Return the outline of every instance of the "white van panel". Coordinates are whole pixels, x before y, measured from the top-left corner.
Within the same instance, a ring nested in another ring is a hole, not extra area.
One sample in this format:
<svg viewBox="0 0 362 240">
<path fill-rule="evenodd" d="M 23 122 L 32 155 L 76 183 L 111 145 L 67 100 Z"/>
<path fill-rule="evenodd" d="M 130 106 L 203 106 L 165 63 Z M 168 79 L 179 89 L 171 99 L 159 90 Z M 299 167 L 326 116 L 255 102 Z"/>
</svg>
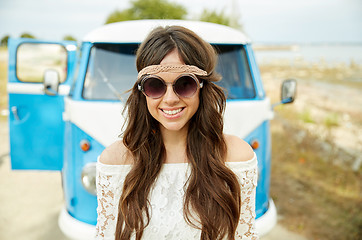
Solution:
<svg viewBox="0 0 362 240">
<path fill-rule="evenodd" d="M 27 83 L 23 82 L 25 83 L 8 83 L 7 86 L 7 91 L 10 95 L 10 93 L 17 94 L 35 94 L 40 95 L 44 94 L 44 85 L 41 83 Z M 70 91 L 70 86 L 68 85 L 59 85 L 58 94 L 61 95 L 68 95 Z"/>
<path fill-rule="evenodd" d="M 121 133 L 121 129 L 124 119 L 122 116 L 123 105 L 119 102 L 85 101 L 76 101 L 66 98 L 65 101 L 65 111 L 63 115 L 64 120 L 67 120 L 73 123 L 81 129 L 87 134 L 96 140 L 104 146 L 108 146 L 119 138 L 119 134 Z"/>
<path fill-rule="evenodd" d="M 224 133 L 235 135 L 241 138 L 245 138 L 249 134 L 265 121 L 273 118 L 273 111 L 272 111 L 269 98 L 265 98 L 264 100 L 238 101 L 228 101 L 224 117 Z"/>
<path fill-rule="evenodd" d="M 75 124 L 87 134 L 106 147 L 119 138 L 124 118 L 121 113 L 123 109 L 123 105 L 119 102 L 82 101 L 76 101 L 66 98 L 65 103 L 65 112 L 63 116 L 64 120 L 68 120 Z M 273 112 L 271 111 L 269 99 L 264 100 L 242 101 L 228 101 L 225 114 L 225 125 L 224 132 L 226 133 L 235 135 L 241 138 L 245 138 L 252 131 L 266 120 L 270 120 L 273 116 Z"/>
</svg>

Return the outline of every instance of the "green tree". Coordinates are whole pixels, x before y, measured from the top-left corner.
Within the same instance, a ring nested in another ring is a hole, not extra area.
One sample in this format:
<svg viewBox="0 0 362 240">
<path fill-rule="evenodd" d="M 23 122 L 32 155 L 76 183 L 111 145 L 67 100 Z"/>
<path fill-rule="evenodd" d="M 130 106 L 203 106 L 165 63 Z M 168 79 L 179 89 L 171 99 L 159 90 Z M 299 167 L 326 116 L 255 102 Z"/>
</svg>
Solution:
<svg viewBox="0 0 362 240">
<path fill-rule="evenodd" d="M 117 22 L 130 20 L 134 20 L 136 19 L 131 10 L 132 9 L 126 9 L 122 11 L 116 10 L 109 15 L 106 21 L 106 24 L 111 23 Z"/>
<path fill-rule="evenodd" d="M 219 13 L 216 12 L 216 10 L 210 10 L 204 9 L 201 15 L 200 20 L 202 21 L 215 23 L 229 26 L 230 24 L 230 20 L 226 15 L 225 17 L 224 11 L 222 11 Z"/>
<path fill-rule="evenodd" d="M 131 0 L 131 7 L 122 11 L 117 10 L 110 14 L 106 21 L 106 25 L 108 23 L 123 21 L 127 20 L 146 19 L 184 19 L 187 14 L 187 11 L 185 7 L 179 4 L 171 3 L 166 0 Z"/>
<path fill-rule="evenodd" d="M 0 45 L 3 46 L 7 46 L 8 39 L 11 37 L 9 35 L 5 35 L 1 40 L 1 41 Z"/>
<path fill-rule="evenodd" d="M 77 41 L 74 37 L 70 35 L 65 35 L 67 36 L 64 36 L 63 40 L 72 41 Z"/>
<path fill-rule="evenodd" d="M 210 10 L 204 9 L 200 17 L 201 22 L 202 21 L 215 23 L 230 26 L 234 28 L 241 29 L 242 29 L 242 25 L 238 23 L 237 19 L 233 19 L 229 16 L 226 15 L 223 10 L 218 13 L 216 10 Z"/>
<path fill-rule="evenodd" d="M 20 36 L 20 38 L 30 38 L 35 39 L 35 38 L 32 34 L 28 33 L 22 33 Z"/>
</svg>

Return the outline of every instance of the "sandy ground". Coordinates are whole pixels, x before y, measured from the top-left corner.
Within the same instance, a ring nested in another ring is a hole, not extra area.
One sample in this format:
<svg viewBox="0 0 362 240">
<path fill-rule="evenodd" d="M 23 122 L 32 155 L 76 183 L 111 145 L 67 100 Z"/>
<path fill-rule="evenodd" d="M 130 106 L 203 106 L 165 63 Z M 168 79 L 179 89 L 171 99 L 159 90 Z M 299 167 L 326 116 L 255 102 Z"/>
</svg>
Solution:
<svg viewBox="0 0 362 240">
<path fill-rule="evenodd" d="M 289 115 L 294 114 L 295 116 L 287 116 L 287 118 L 297 120 L 301 126 L 313 135 L 323 141 L 326 148 L 331 148 L 327 142 L 330 141 L 351 156 L 338 159 L 334 159 L 333 163 L 358 171 L 362 165 L 362 105 L 361 88 L 355 88 L 348 86 L 331 84 L 327 82 L 317 81 L 309 81 L 297 79 L 297 95 L 294 103 L 282 106 L 284 113 L 289 112 Z M 272 102 L 276 102 L 279 97 L 281 82 L 282 80 L 264 73 L 263 78 L 264 87 L 267 91 L 268 96 L 272 98 Z"/>
<path fill-rule="evenodd" d="M 4 121 L 0 121 L 0 202 L 0 240 L 49 240 L 68 240 L 59 229 L 58 224 L 58 217 L 63 204 L 63 196 L 61 184 L 61 176 L 59 172 L 39 171 L 14 171 L 10 169 L 9 147 L 8 136 L 8 124 Z M 278 240 L 282 239 L 305 240 L 305 238 L 287 230 L 282 225 L 278 225 L 267 235 L 261 238 L 263 240 Z"/>
</svg>

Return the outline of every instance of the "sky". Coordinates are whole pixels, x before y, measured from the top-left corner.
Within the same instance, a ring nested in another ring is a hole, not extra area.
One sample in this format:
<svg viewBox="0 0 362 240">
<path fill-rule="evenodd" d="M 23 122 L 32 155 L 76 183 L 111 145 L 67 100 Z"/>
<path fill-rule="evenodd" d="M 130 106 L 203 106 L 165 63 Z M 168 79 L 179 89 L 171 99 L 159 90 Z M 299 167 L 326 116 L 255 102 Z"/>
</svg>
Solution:
<svg viewBox="0 0 362 240">
<path fill-rule="evenodd" d="M 171 2 L 179 3 L 187 8 L 189 19 L 196 19 L 204 9 L 222 11 L 226 14 L 235 14 L 239 16 L 244 31 L 254 42 L 263 43 L 362 43 L 362 0 L 223 0 L 167 0 Z M 104 24 L 108 15 L 117 9 L 122 10 L 130 7 L 130 0 L 18 0 L 0 0 L 0 38 L 6 35 L 13 37 L 18 37 L 25 32 L 30 33 L 39 39 L 50 40 L 61 40 L 66 35 L 70 35 L 79 40 L 90 31 Z"/>
</svg>

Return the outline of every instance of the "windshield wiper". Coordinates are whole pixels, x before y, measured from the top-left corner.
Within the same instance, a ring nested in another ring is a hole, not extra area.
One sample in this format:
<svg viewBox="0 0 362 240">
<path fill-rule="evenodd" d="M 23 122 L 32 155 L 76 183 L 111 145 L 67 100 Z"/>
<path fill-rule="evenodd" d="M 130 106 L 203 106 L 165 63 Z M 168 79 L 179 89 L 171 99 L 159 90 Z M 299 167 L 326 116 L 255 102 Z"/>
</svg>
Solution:
<svg viewBox="0 0 362 240">
<path fill-rule="evenodd" d="M 107 86 L 116 97 L 121 101 L 122 101 L 122 97 L 121 95 L 114 86 L 108 79 L 102 70 L 98 67 L 97 70 L 101 76 L 104 83 L 106 83 Z"/>
</svg>

